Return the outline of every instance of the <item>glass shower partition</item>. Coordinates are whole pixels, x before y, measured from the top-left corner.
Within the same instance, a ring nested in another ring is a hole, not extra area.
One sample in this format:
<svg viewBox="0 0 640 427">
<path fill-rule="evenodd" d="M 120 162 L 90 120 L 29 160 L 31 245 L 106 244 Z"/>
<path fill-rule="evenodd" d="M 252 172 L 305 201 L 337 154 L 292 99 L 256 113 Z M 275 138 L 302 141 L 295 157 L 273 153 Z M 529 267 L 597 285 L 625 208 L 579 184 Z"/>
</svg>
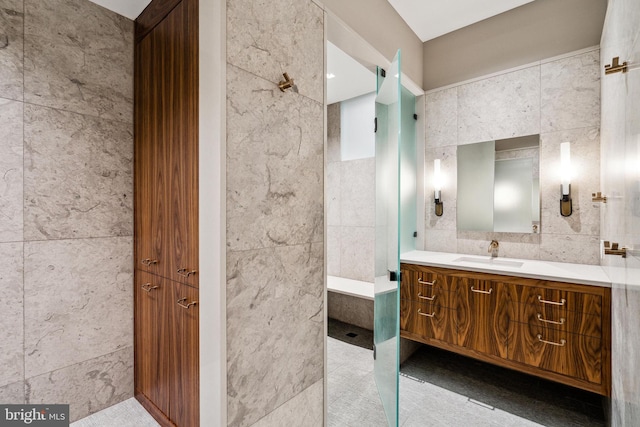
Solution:
<svg viewBox="0 0 640 427">
<path fill-rule="evenodd" d="M 401 85 L 400 50 L 387 71 L 378 68 L 378 88 L 376 100 L 376 250 L 375 271 L 374 336 L 374 370 L 376 383 L 389 427 L 398 426 L 399 382 L 399 313 L 400 253 L 414 248 L 416 225 L 416 161 L 415 96 Z"/>
</svg>

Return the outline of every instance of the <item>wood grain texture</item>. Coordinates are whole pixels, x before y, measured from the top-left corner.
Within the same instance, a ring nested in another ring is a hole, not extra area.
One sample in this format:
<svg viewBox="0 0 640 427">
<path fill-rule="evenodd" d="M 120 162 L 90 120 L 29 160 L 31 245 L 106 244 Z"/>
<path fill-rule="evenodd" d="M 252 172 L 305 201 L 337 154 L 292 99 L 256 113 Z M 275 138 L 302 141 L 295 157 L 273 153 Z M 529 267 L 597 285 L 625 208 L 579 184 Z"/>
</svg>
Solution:
<svg viewBox="0 0 640 427">
<path fill-rule="evenodd" d="M 515 323 L 515 338 L 509 347 L 509 359 L 535 367 L 591 382 L 597 384 L 602 384 L 602 347 L 600 339 L 588 336 L 574 334 L 533 324 Z"/>
<path fill-rule="evenodd" d="M 162 425 L 199 426 L 198 307 L 185 310 L 177 305 L 178 298 L 197 299 L 197 289 L 185 285 L 198 286 L 198 273 L 186 277 L 178 273 L 179 268 L 189 272 L 198 270 L 198 0 L 154 0 L 136 22 L 134 130 L 135 150 L 135 256 L 136 261 L 135 324 L 136 345 L 135 378 L 136 397 Z M 142 279 L 161 286 L 148 293 L 140 289 Z M 139 261 L 146 258 L 158 260 L 157 264 L 145 265 Z"/>
<path fill-rule="evenodd" d="M 199 312 L 200 308 L 197 289 L 183 284 L 173 283 L 173 297 L 171 302 L 172 310 L 172 325 L 171 378 L 172 382 L 170 418 L 179 426 L 199 426 Z M 179 300 L 183 304 L 198 303 L 186 309 L 178 305 Z"/>
<path fill-rule="evenodd" d="M 439 268 L 402 264 L 403 278 L 401 286 L 401 336 L 486 361 L 605 395 L 610 395 L 611 369 L 610 359 L 611 335 L 610 289 L 599 287 Z M 420 273 L 430 281 L 439 280 L 443 285 L 433 291 L 437 298 L 429 304 L 417 297 L 418 293 L 425 295 L 421 287 L 415 286 Z M 435 315 L 427 321 L 415 317 L 418 309 Z M 455 339 L 444 332 L 445 318 L 454 328 Z M 553 345 L 540 340 L 561 344 L 564 339 L 564 345 Z M 450 313 L 455 318 L 449 321 L 446 313 Z M 558 304 L 544 304 L 540 299 Z M 444 309 L 444 305 L 452 309 L 448 312 Z"/>
<path fill-rule="evenodd" d="M 402 265 L 401 270 L 401 299 L 428 302 L 445 307 L 452 308 L 454 295 L 451 288 L 452 284 L 448 276 L 425 267 L 418 266 Z"/>
<path fill-rule="evenodd" d="M 136 42 L 139 42 L 150 32 L 172 11 L 175 6 L 181 2 L 181 0 L 154 0 L 147 6 L 135 20 L 135 34 Z"/>
<path fill-rule="evenodd" d="M 431 303 L 426 303 L 405 299 L 401 299 L 400 304 L 400 330 L 410 332 L 418 335 L 427 339 L 432 339 L 442 341 L 453 344 L 457 343 L 455 317 L 455 313 L 452 309 Z"/>
<path fill-rule="evenodd" d="M 162 427 L 175 427 L 175 424 L 145 395 L 136 389 L 134 393 L 136 399 L 145 409 L 158 423 Z"/>
<path fill-rule="evenodd" d="M 171 386 L 169 367 L 169 349 L 171 345 L 169 332 L 170 308 L 167 304 L 172 295 L 161 278 L 142 271 L 136 271 L 136 275 L 134 292 L 135 306 L 134 318 L 135 330 L 134 364 L 135 386 L 136 390 L 143 394 L 162 411 L 168 414 L 169 408 L 169 397 Z M 142 289 L 143 285 L 148 288 L 157 287 L 147 292 Z"/>
<path fill-rule="evenodd" d="M 513 285 L 478 279 L 457 278 L 457 286 L 455 307 L 456 311 L 458 344 L 477 351 L 506 358 L 507 354 L 507 343 L 513 332 L 510 328 L 515 316 L 515 289 Z"/>
</svg>

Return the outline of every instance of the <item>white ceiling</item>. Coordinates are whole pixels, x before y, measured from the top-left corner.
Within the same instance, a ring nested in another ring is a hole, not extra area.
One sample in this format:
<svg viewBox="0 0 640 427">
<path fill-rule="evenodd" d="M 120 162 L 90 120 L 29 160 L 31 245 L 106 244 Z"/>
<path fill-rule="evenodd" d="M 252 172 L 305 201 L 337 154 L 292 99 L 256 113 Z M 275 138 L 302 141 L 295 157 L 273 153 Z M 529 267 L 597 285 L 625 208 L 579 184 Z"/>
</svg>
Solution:
<svg viewBox="0 0 640 427">
<path fill-rule="evenodd" d="M 423 42 L 467 26 L 523 5 L 535 0 L 458 0 L 436 1 L 414 0 L 388 0 L 389 2 L 410 27 Z"/>
<path fill-rule="evenodd" d="M 332 75 L 335 77 L 327 78 L 327 103 L 330 104 L 352 98 L 358 96 L 376 91 L 376 75 L 354 59 L 327 40 L 327 76 Z"/>
<path fill-rule="evenodd" d="M 144 9 L 152 0 L 89 0 L 95 3 L 130 19 L 135 20 Z"/>
</svg>

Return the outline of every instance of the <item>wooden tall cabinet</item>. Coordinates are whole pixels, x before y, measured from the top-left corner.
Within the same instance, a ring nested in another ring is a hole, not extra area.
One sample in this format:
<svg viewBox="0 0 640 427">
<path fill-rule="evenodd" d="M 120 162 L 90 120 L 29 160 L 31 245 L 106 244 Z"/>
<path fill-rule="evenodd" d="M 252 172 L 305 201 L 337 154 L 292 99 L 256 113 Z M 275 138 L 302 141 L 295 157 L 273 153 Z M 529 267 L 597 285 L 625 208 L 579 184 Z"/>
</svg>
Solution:
<svg viewBox="0 0 640 427">
<path fill-rule="evenodd" d="M 134 129 L 135 133 L 135 289 L 135 395 L 162 426 L 196 427 L 199 422 L 198 238 L 198 0 L 153 0 L 136 20 Z"/>
</svg>

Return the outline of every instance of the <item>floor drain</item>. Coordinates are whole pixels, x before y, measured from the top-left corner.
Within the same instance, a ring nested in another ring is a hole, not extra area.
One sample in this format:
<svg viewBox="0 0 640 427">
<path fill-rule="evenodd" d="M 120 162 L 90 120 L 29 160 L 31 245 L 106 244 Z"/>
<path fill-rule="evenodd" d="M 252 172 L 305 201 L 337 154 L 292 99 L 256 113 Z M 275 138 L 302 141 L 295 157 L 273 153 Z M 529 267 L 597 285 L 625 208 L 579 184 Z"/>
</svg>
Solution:
<svg viewBox="0 0 640 427">
<path fill-rule="evenodd" d="M 351 332 L 349 333 L 348 333 L 345 335 L 351 338 L 354 338 L 358 336 L 358 334 Z"/>
</svg>

